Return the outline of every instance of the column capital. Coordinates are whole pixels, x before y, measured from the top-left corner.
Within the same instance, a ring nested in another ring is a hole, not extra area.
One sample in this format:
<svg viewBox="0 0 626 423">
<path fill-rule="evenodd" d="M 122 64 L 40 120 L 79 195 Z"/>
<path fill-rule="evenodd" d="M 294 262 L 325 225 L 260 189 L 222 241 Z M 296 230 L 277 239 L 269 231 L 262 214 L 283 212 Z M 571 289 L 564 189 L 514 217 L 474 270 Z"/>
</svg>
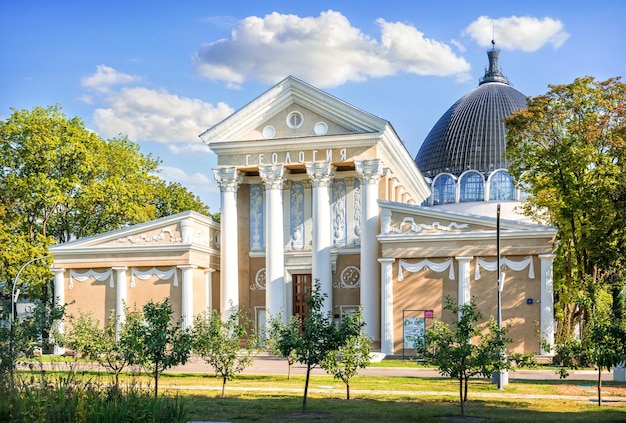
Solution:
<svg viewBox="0 0 626 423">
<path fill-rule="evenodd" d="M 548 260 L 552 261 L 556 258 L 556 254 L 551 253 L 548 253 L 544 254 L 539 254 L 538 257 L 539 259 L 544 260 Z"/>
<path fill-rule="evenodd" d="M 175 266 L 179 269 L 185 270 L 188 269 L 197 269 L 198 267 L 197 265 L 189 264 L 185 264 L 181 265 L 177 265 Z"/>
<path fill-rule="evenodd" d="M 126 271 L 128 268 L 128 266 L 112 266 L 111 268 L 112 270 L 121 271 Z"/>
<path fill-rule="evenodd" d="M 216 269 L 212 268 L 207 268 L 209 269 L 205 269 L 204 272 L 206 274 L 210 274 L 216 271 Z"/>
<path fill-rule="evenodd" d="M 475 257 L 471 256 L 455 256 L 455 259 L 458 261 L 470 261 Z"/>
<path fill-rule="evenodd" d="M 310 162 L 305 164 L 307 173 L 312 183 L 313 187 L 328 187 L 333 177 L 334 169 L 335 169 L 330 162 Z"/>
<path fill-rule="evenodd" d="M 379 263 L 383 264 L 386 263 L 390 264 L 394 263 L 396 259 L 395 258 L 383 257 L 377 259 Z"/>
<path fill-rule="evenodd" d="M 379 159 L 374 159 L 372 160 L 355 160 L 355 167 L 356 171 L 361 178 L 364 184 L 377 184 L 379 181 L 383 173 L 383 162 Z"/>
<path fill-rule="evenodd" d="M 49 270 L 56 274 L 63 273 L 64 273 L 66 269 L 65 268 L 61 268 L 53 267 Z"/>
<path fill-rule="evenodd" d="M 285 179 L 284 176 L 284 165 L 259 165 L 259 174 L 264 184 L 266 190 L 275 189 L 282 190 Z"/>
<path fill-rule="evenodd" d="M 242 176 L 240 172 L 234 167 L 227 167 L 221 168 L 213 169 L 214 176 L 221 191 L 224 192 L 236 192 L 238 188 L 242 181 Z"/>
</svg>

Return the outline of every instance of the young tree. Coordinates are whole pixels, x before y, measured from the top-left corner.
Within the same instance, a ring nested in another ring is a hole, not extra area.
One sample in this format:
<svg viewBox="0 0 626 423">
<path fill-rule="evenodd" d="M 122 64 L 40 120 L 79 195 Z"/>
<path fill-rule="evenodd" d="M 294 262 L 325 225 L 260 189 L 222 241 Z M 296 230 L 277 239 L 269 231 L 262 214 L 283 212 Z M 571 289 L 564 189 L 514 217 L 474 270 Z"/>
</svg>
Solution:
<svg viewBox="0 0 626 423">
<path fill-rule="evenodd" d="M 572 339 L 557 346 L 557 353 L 553 361 L 561 367 L 556 372 L 563 378 L 568 376 L 568 369 L 576 369 L 582 366 L 589 365 L 595 366 L 597 370 L 597 390 L 598 406 L 602 406 L 602 371 L 605 369 L 609 371 L 617 365 L 626 361 L 626 326 L 623 319 L 619 318 L 619 311 L 609 308 L 613 302 L 607 292 L 595 292 L 591 316 L 591 321 L 586 324 L 580 339 Z"/>
<path fill-rule="evenodd" d="M 312 292 L 306 301 L 309 314 L 301 323 L 297 320 L 289 322 L 295 322 L 281 328 L 277 333 L 278 339 L 277 347 L 283 356 L 287 356 L 294 351 L 299 363 L 306 365 L 306 375 L 302 409 L 302 414 L 306 413 L 307 396 L 311 370 L 322 363 L 331 351 L 336 351 L 347 343 L 349 339 L 359 335 L 364 324 L 356 315 L 344 314 L 339 324 L 334 323 L 330 313 L 325 315 L 322 310 L 323 302 L 327 296 L 321 293 L 321 283 L 316 279 Z"/>
<path fill-rule="evenodd" d="M 235 375 L 239 373 L 252 364 L 252 358 L 255 352 L 257 341 L 250 322 L 246 320 L 240 310 L 230 314 L 228 320 L 223 321 L 219 312 L 215 310 L 207 315 L 199 315 L 195 317 L 192 331 L 193 335 L 193 351 L 213 367 L 217 375 L 221 377 L 223 382 L 221 396 L 225 397 L 225 389 L 227 381 L 233 379 Z"/>
<path fill-rule="evenodd" d="M 158 398 L 158 387 L 159 377 L 162 372 L 176 365 L 186 363 L 192 347 L 192 335 L 181 329 L 181 322 L 179 321 L 174 324 L 171 322 L 173 311 L 168 298 L 157 304 L 151 300 L 143 306 L 141 317 L 134 318 L 127 322 L 127 330 L 122 332 L 120 342 L 132 352 L 130 362 L 145 367 L 153 377 L 155 384 L 155 398 Z"/>
<path fill-rule="evenodd" d="M 558 227 L 558 246 L 555 264 L 555 290 L 558 300 L 554 313 L 559 320 L 556 343 L 568 342 L 580 328 L 592 321 L 590 300 L 597 286 L 612 293 L 613 298 L 626 287 L 624 260 L 626 253 L 626 231 L 622 230 L 626 217 L 626 87 L 619 77 L 598 82 L 593 77 L 582 77 L 567 85 L 552 85 L 546 94 L 529 99 L 527 108 L 516 112 L 506 120 L 507 130 L 507 158 L 511 161 L 510 172 L 530 194 L 524 205 L 525 214 Z"/>
<path fill-rule="evenodd" d="M 294 340 L 297 338 L 297 334 L 300 330 L 301 324 L 297 316 L 291 316 L 287 322 L 284 321 L 282 315 L 279 315 L 270 319 L 269 330 L 267 334 L 266 345 L 267 350 L 272 354 L 281 356 L 286 359 L 288 366 L 288 381 L 290 378 L 292 365 L 296 362 L 297 358 L 294 344 L 291 349 L 285 343 L 289 340 Z M 294 332 L 286 336 L 286 340 L 284 340 L 280 337 L 289 331 Z M 283 350 L 279 349 L 279 344 L 282 340 L 283 344 Z"/>
<path fill-rule="evenodd" d="M 0 304 L 0 338 L 0 383 L 9 383 L 11 388 L 15 386 L 15 371 L 18 360 L 23 357 L 32 357 L 35 349 L 44 347 L 41 335 L 44 328 L 49 328 L 53 321 L 60 319 L 64 313 L 64 307 L 49 307 L 45 304 L 36 302 L 36 306 L 32 315 L 11 321 L 10 314 L 10 305 L 7 301 Z"/>
<path fill-rule="evenodd" d="M 461 306 L 457 305 L 448 297 L 443 308 L 450 311 L 455 315 L 460 315 L 459 319 L 452 324 L 454 330 L 446 323 L 439 321 L 435 321 L 432 327 L 425 332 L 423 345 L 418 349 L 418 354 L 437 366 L 441 374 L 458 380 L 461 415 L 465 416 L 464 404 L 467 400 L 468 384 L 470 378 L 476 376 L 491 377 L 493 373 L 509 368 L 508 359 L 502 355 L 506 350 L 509 341 L 505 336 L 505 329 L 499 328 L 492 318 L 486 328 L 482 325 L 476 324 L 482 317 L 473 301 Z M 486 334 L 482 331 L 487 328 Z"/>
<path fill-rule="evenodd" d="M 128 340 L 131 335 L 129 332 L 141 324 L 143 318 L 141 313 L 132 313 L 126 308 L 125 319 L 120 323 L 120 317 L 112 310 L 106 323 L 101 333 L 97 346 L 96 356 L 99 364 L 113 373 L 116 391 L 119 392 L 119 381 L 120 375 L 124 368 L 137 361 L 137 353 L 133 348 L 133 343 L 124 342 L 123 340 Z"/>
<path fill-rule="evenodd" d="M 321 363 L 321 367 L 335 378 L 343 381 L 346 387 L 346 399 L 350 401 L 350 380 L 357 375 L 359 369 L 365 368 L 370 364 L 371 360 L 370 354 L 372 349 L 371 344 L 371 339 L 362 332 L 356 336 L 350 337 L 345 345 L 341 347 L 336 351 L 331 351 Z M 359 312 L 357 318 L 362 320 Z"/>
</svg>

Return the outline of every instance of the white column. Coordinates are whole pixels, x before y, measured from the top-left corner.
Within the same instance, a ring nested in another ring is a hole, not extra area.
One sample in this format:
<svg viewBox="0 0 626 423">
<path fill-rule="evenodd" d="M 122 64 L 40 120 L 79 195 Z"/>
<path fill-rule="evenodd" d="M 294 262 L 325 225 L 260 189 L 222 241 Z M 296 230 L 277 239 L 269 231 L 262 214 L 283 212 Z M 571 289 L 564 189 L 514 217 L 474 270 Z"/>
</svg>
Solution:
<svg viewBox="0 0 626 423">
<path fill-rule="evenodd" d="M 470 267 L 470 263 L 474 256 L 458 256 L 454 258 L 458 261 L 458 294 L 457 303 L 459 307 L 464 305 L 470 303 L 471 299 L 470 285 L 471 277 Z M 461 316 L 460 309 L 458 317 L 460 321 Z"/>
<path fill-rule="evenodd" d="M 212 312 L 213 307 L 212 304 L 212 293 L 213 285 L 212 276 L 216 269 L 210 268 L 205 270 L 205 313 L 208 317 Z"/>
<path fill-rule="evenodd" d="M 259 174 L 265 186 L 266 199 L 265 205 L 266 266 L 266 311 L 268 315 L 267 322 L 281 313 L 286 322 L 287 314 L 285 296 L 285 275 L 284 256 L 283 199 L 284 169 L 282 165 L 274 165 L 272 166 L 259 166 Z"/>
<path fill-rule="evenodd" d="M 180 265 L 176 267 L 182 271 L 181 296 L 181 306 L 182 328 L 184 330 L 190 329 L 193 324 L 194 313 L 193 306 L 193 270 L 198 267 L 195 265 Z"/>
<path fill-rule="evenodd" d="M 393 314 L 394 310 L 393 303 L 393 279 L 392 266 L 395 261 L 395 258 L 379 258 L 378 261 L 381 265 L 381 352 L 390 355 L 394 353 L 394 325 Z"/>
<path fill-rule="evenodd" d="M 360 270 L 361 274 L 360 293 L 360 299 L 363 310 L 363 317 L 365 324 L 364 332 L 376 341 L 381 339 L 380 320 L 380 285 L 378 281 L 380 274 L 377 267 L 378 249 L 377 235 L 378 229 L 378 185 L 383 169 L 382 162 L 378 159 L 372 160 L 355 161 L 356 170 L 362 180 L 362 207 L 361 230 L 361 243 Z"/>
<path fill-rule="evenodd" d="M 541 351 L 541 355 L 554 355 L 554 349 L 553 351 L 555 330 L 554 325 L 553 294 L 553 261 L 556 256 L 555 254 L 539 254 L 539 258 L 541 262 L 541 292 L 540 305 L 541 309 L 540 318 L 540 334 L 542 342 Z M 544 349 L 544 344 L 549 345 L 549 350 Z"/>
<path fill-rule="evenodd" d="M 112 270 L 116 272 L 116 306 L 115 310 L 116 328 L 116 337 L 119 341 L 120 327 L 125 321 L 126 316 L 124 307 L 127 301 L 127 283 L 126 272 L 128 268 L 127 266 L 113 266 Z"/>
<path fill-rule="evenodd" d="M 326 295 L 322 309 L 324 315 L 332 314 L 332 288 L 331 239 L 331 232 L 332 228 L 331 221 L 330 186 L 334 169 L 330 162 L 314 162 L 306 164 L 306 171 L 312 183 L 312 221 L 313 225 L 312 236 L 312 274 L 313 282 L 319 280 L 321 292 Z"/>
<path fill-rule="evenodd" d="M 221 250 L 220 263 L 220 309 L 223 320 L 227 320 L 231 314 L 239 308 L 239 287 L 238 274 L 239 270 L 238 255 L 238 236 L 237 225 L 238 221 L 237 198 L 237 191 L 242 179 L 240 172 L 234 167 L 213 169 L 215 178 L 221 191 L 221 213 L 220 246 Z"/>
<path fill-rule="evenodd" d="M 64 293 L 65 289 L 64 268 L 52 268 L 51 270 L 54 274 L 54 299 L 55 305 L 63 306 L 65 303 L 65 297 Z M 60 334 L 64 334 L 64 321 L 61 319 L 53 323 L 56 332 Z M 55 343 L 54 348 L 54 355 L 61 355 L 66 351 L 61 347 Z"/>
</svg>

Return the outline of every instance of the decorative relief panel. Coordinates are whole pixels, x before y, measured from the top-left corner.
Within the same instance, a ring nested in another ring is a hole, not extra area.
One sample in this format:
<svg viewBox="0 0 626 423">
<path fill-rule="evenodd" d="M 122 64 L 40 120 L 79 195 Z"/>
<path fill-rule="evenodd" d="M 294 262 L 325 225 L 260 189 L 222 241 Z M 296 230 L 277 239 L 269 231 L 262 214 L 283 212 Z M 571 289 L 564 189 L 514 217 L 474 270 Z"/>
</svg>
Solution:
<svg viewBox="0 0 626 423">
<path fill-rule="evenodd" d="M 261 184 L 250 184 L 250 245 L 251 251 L 262 251 L 264 244 L 264 193 Z"/>
<path fill-rule="evenodd" d="M 303 182 L 292 181 L 290 188 L 290 240 L 291 248 L 296 249 L 303 249 L 305 244 L 304 217 L 304 186 Z"/>
<path fill-rule="evenodd" d="M 333 238 L 332 242 L 335 247 L 340 248 L 346 246 L 346 181 L 342 179 L 334 180 L 332 186 L 332 234 Z"/>
<path fill-rule="evenodd" d="M 358 178 L 354 180 L 354 202 L 353 206 L 354 210 L 354 222 L 353 226 L 354 236 L 354 243 L 355 247 L 360 246 L 361 222 L 362 211 L 361 200 L 361 191 L 362 189 L 361 180 Z"/>
<path fill-rule="evenodd" d="M 254 283 L 250 286 L 250 290 L 266 290 L 266 270 L 265 268 L 261 268 L 256 272 Z"/>
<path fill-rule="evenodd" d="M 145 235 L 127 236 L 122 238 L 118 238 L 118 242 L 122 243 L 129 242 L 133 244 L 141 242 L 147 243 L 150 242 L 159 243 L 162 241 L 166 240 L 170 242 L 182 242 L 182 237 L 175 237 L 172 230 L 168 228 L 163 228 L 159 234 L 151 235 Z"/>
<path fill-rule="evenodd" d="M 467 224 L 459 224 L 455 222 L 451 222 L 447 225 L 443 225 L 439 222 L 434 222 L 430 225 L 422 223 L 416 224 L 413 217 L 405 217 L 401 223 L 396 227 L 390 228 L 390 231 L 395 233 L 412 232 L 419 233 L 426 230 L 427 231 L 447 232 L 462 229 L 466 229 L 470 226 Z M 406 229 L 408 224 L 408 230 Z"/>
<path fill-rule="evenodd" d="M 337 288 L 352 289 L 360 287 L 360 269 L 355 266 L 347 266 L 341 271 L 339 282 L 333 283 L 333 288 Z"/>
</svg>

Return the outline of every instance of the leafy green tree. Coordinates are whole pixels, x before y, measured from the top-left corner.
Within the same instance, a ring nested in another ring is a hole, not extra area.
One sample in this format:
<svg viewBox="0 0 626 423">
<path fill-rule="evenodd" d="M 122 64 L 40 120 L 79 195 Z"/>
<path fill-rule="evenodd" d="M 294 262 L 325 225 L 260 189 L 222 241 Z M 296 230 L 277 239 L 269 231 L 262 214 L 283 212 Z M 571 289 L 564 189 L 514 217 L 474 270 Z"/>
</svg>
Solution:
<svg viewBox="0 0 626 423">
<path fill-rule="evenodd" d="M 100 333 L 99 340 L 96 340 L 96 356 L 99 364 L 113 373 L 116 391 L 119 392 L 119 381 L 121 372 L 128 366 L 137 361 L 137 353 L 133 348 L 135 342 L 126 342 L 132 335 L 130 332 L 140 324 L 142 319 L 142 313 L 130 313 L 126 307 L 126 312 L 124 320 L 120 323 L 120 317 L 112 310 L 106 323 Z"/>
<path fill-rule="evenodd" d="M 296 362 L 297 358 L 295 349 L 296 345 L 295 341 L 301 326 L 301 322 L 297 316 L 290 316 L 289 320 L 285 322 L 281 313 L 277 316 L 271 317 L 269 323 L 269 329 L 267 333 L 266 346 L 267 350 L 272 354 L 284 357 L 287 361 L 288 367 L 288 372 L 287 379 L 290 380 L 292 366 Z M 289 340 L 294 341 L 291 350 L 287 344 Z M 293 332 L 288 334 L 286 332 Z"/>
<path fill-rule="evenodd" d="M 160 160 L 141 153 L 138 145 L 123 137 L 105 140 L 86 128 L 82 120 L 76 117 L 67 118 L 58 105 L 46 108 L 36 107 L 31 110 L 16 110 L 5 120 L 0 122 L 0 220 L 10 236 L 0 238 L 0 251 L 8 250 L 16 239 L 19 246 L 27 242 L 34 250 L 43 251 L 55 242 L 63 242 L 151 220 L 158 217 L 191 209 L 208 215 L 208 209 L 193 195 L 179 185 L 166 183 L 158 177 Z M 0 275 L 0 282 L 10 279 L 23 264 L 37 254 L 4 254 L 10 266 Z M 33 296 L 52 302 L 45 283 L 37 279 L 30 284 Z M 47 263 L 35 263 L 28 272 L 47 271 Z"/>
<path fill-rule="evenodd" d="M 209 207 L 202 203 L 200 199 L 184 187 L 178 183 L 170 183 L 160 180 L 155 182 L 155 187 L 157 194 L 154 203 L 156 209 L 155 218 L 166 217 L 187 210 L 192 210 L 208 216 L 212 216 L 209 211 Z"/>
<path fill-rule="evenodd" d="M 370 364 L 371 360 L 370 354 L 372 349 L 371 340 L 368 336 L 361 332 L 356 336 L 350 337 L 344 346 L 340 347 L 337 351 L 331 351 L 321 363 L 321 367 L 335 378 L 343 381 L 346 387 L 346 399 L 350 401 L 350 380 L 358 374 L 358 370 L 366 367 Z M 360 320 L 363 320 L 359 312 L 356 317 Z"/>
<path fill-rule="evenodd" d="M 219 312 L 215 310 L 207 315 L 199 315 L 195 317 L 192 331 L 193 337 L 193 351 L 215 370 L 217 376 L 222 377 L 222 389 L 221 396 L 225 397 L 225 389 L 227 381 L 233 379 L 236 374 L 241 372 L 247 367 L 251 365 L 257 342 L 251 322 L 245 319 L 244 315 L 238 310 L 230 314 L 227 320 L 223 321 Z"/>
<path fill-rule="evenodd" d="M 173 311 L 168 298 L 157 304 L 151 300 L 143 306 L 141 316 L 136 315 L 140 312 L 134 311 L 130 313 L 133 317 L 126 324 L 127 328 L 121 334 L 120 341 L 130 352 L 130 363 L 144 367 L 153 377 L 155 384 L 154 398 L 158 398 L 158 387 L 159 377 L 162 372 L 174 366 L 185 363 L 189 357 L 192 346 L 192 334 L 182 330 L 180 320 L 173 325 L 172 320 Z"/>
<path fill-rule="evenodd" d="M 423 345 L 418 349 L 418 354 L 438 367 L 440 373 L 458 380 L 461 415 L 465 416 L 464 404 L 467 400 L 467 396 L 469 379 L 475 376 L 490 377 L 495 373 L 509 368 L 509 362 L 503 354 L 506 350 L 509 340 L 505 337 L 506 329 L 498 327 L 493 318 L 486 326 L 477 324 L 482 317 L 473 300 L 469 303 L 459 306 L 454 303 L 451 299 L 447 297 L 444 308 L 460 318 L 451 325 L 435 320 L 432 327 L 425 332 Z"/>
<path fill-rule="evenodd" d="M 299 363 L 306 365 L 306 375 L 302 409 L 302 414 L 306 413 L 307 396 L 311 370 L 319 365 L 332 351 L 336 351 L 347 343 L 349 339 L 358 335 L 365 324 L 356 315 L 344 314 L 340 323 L 336 324 L 332 319 L 332 314 L 325 315 L 322 310 L 322 306 L 327 295 L 321 293 L 321 283 L 316 279 L 313 290 L 306 301 L 309 314 L 302 323 L 296 320 L 280 329 L 277 334 L 278 340 L 277 347 L 284 357 L 294 352 Z"/>
<path fill-rule="evenodd" d="M 583 366 L 594 365 L 597 370 L 597 390 L 598 406 L 602 406 L 602 373 L 605 369 L 609 371 L 617 365 L 626 361 L 626 326 L 623 319 L 618 318 L 610 306 L 612 302 L 608 292 L 596 292 L 595 299 L 592 306 L 591 321 L 585 325 L 580 339 L 572 339 L 557 346 L 554 362 L 561 367 L 556 371 L 563 378 L 568 376 L 568 369 L 576 369 Z"/>
<path fill-rule="evenodd" d="M 555 314 L 559 321 L 556 337 L 557 344 L 568 342 L 580 328 L 593 321 L 592 299 L 598 289 L 608 292 L 614 297 L 626 287 L 624 260 L 626 253 L 626 233 L 623 229 L 623 223 L 626 219 L 626 106 L 626 85 L 618 77 L 598 82 L 592 77 L 582 77 L 567 85 L 551 85 L 548 93 L 528 99 L 528 107 L 516 112 L 506 120 L 507 130 L 507 157 L 511 161 L 510 172 L 530 194 L 524 205 L 525 214 L 558 227 L 558 246 L 555 264 L 555 291 L 558 301 L 555 307 Z"/>
</svg>

